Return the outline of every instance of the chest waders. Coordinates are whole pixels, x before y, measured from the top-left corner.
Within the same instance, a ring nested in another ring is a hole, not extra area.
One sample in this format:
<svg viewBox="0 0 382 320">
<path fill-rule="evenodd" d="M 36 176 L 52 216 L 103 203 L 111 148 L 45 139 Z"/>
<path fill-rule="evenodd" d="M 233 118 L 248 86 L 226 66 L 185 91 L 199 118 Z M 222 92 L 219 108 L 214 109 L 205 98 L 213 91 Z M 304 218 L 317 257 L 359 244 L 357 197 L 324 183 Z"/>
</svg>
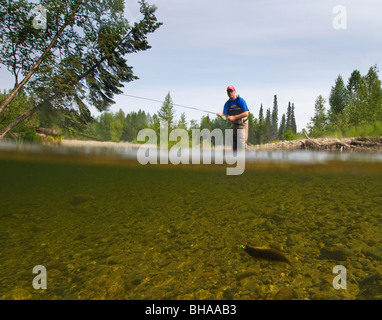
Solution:
<svg viewBox="0 0 382 320">
<path fill-rule="evenodd" d="M 244 146 L 245 150 L 247 148 L 248 130 L 248 117 L 247 117 L 240 119 L 233 122 L 232 121 L 233 136 L 233 151 L 237 151 L 238 143 L 240 140 L 240 144 Z M 242 108 L 234 110 L 229 109 L 228 111 L 228 115 L 231 116 L 235 116 L 239 114 L 243 113 Z M 236 99 L 239 101 L 239 98 Z M 243 131 L 238 131 L 238 130 L 242 130 Z M 239 106 L 238 102 L 237 105 Z"/>
</svg>

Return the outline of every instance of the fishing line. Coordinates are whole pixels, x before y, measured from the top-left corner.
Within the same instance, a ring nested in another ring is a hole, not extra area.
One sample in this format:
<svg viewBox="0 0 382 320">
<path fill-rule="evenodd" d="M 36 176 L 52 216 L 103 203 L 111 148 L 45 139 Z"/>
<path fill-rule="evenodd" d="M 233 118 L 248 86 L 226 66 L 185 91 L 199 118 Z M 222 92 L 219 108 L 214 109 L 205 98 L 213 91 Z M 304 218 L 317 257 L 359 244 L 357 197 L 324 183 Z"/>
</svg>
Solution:
<svg viewBox="0 0 382 320">
<path fill-rule="evenodd" d="M 173 103 L 174 106 L 181 107 L 183 108 L 195 110 L 205 112 L 207 113 L 216 115 L 216 112 L 213 112 L 197 108 Z M 160 103 L 164 103 L 164 101 L 157 100 L 153 99 L 136 96 L 135 95 L 121 94 L 121 95 L 130 97 L 143 100 L 151 101 Z"/>
</svg>

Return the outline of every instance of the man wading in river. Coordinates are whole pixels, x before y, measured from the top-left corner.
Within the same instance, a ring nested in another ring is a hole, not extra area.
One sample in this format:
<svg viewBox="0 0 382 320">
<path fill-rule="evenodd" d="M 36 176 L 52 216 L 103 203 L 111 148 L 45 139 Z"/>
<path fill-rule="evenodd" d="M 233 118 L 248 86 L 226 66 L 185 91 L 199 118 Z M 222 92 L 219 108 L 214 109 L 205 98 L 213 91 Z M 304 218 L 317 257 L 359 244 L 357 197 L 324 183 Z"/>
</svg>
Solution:
<svg viewBox="0 0 382 320">
<path fill-rule="evenodd" d="M 245 134 L 239 135 L 242 145 L 245 146 L 245 150 L 247 148 L 248 130 L 248 116 L 249 110 L 245 100 L 241 97 L 237 97 L 235 88 L 232 85 L 227 88 L 227 92 L 229 99 L 224 106 L 223 113 L 217 113 L 217 116 L 222 117 L 226 116 L 228 121 L 232 122 L 233 134 L 233 150 L 237 152 L 238 140 L 238 129 L 244 129 Z"/>
</svg>

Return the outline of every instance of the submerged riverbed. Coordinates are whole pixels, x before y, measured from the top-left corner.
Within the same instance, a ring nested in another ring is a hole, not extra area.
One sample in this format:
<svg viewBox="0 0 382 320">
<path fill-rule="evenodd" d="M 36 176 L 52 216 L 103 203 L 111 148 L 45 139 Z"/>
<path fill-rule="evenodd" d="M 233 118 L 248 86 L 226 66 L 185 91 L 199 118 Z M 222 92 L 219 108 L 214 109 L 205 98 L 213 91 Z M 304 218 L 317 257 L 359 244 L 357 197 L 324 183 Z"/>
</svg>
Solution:
<svg viewBox="0 0 382 320">
<path fill-rule="evenodd" d="M 23 153 L 6 150 L 0 153 L 0 247 L 0 299 L 262 299 L 382 299 L 382 247 L 380 242 L 382 234 L 382 163 L 333 159 L 327 162 L 271 161 L 265 159 L 247 162 L 245 172 L 239 176 L 226 176 L 226 167 L 212 165 L 190 166 L 161 165 L 144 167 L 132 159 L 109 160 L 103 157 L 97 161 L 92 157 Z M 252 245 L 274 248 L 282 252 L 292 264 L 255 260 L 239 247 L 247 242 Z M 33 289 L 33 268 L 37 265 L 45 266 L 47 274 L 47 290 Z M 342 264 L 347 270 L 346 289 L 333 289 L 333 268 Z"/>
</svg>

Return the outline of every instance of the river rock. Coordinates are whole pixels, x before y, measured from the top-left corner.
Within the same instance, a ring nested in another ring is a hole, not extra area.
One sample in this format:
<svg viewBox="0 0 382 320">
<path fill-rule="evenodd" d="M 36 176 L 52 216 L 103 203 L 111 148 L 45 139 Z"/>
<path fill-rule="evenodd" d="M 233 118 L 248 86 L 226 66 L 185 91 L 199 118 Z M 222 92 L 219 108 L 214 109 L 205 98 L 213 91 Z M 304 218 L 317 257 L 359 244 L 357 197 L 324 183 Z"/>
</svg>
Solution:
<svg viewBox="0 0 382 320">
<path fill-rule="evenodd" d="M 263 224 L 264 229 L 269 232 L 272 232 L 275 228 L 276 227 L 275 224 L 273 224 L 270 220 L 266 220 Z"/>
<path fill-rule="evenodd" d="M 287 287 L 284 287 L 279 290 L 274 297 L 274 300 L 292 300 L 294 296 L 294 293 L 292 289 Z"/>
<path fill-rule="evenodd" d="M 235 294 L 237 290 L 234 288 L 228 288 L 224 291 L 223 296 L 223 298 L 227 300 L 233 300 L 234 298 L 234 294 Z"/>
<path fill-rule="evenodd" d="M 359 282 L 359 287 L 360 291 L 356 297 L 356 300 L 382 300 L 382 275 L 378 273 L 373 274 L 369 275 Z"/>
<path fill-rule="evenodd" d="M 293 246 L 299 243 L 299 237 L 294 234 L 289 234 L 286 241 L 286 245 L 289 246 Z"/>
<path fill-rule="evenodd" d="M 336 246 L 332 246 L 334 247 L 325 247 L 321 248 L 320 252 L 321 254 L 321 258 L 324 259 L 339 261 L 346 261 L 346 259 L 352 255 L 352 251 L 344 247 Z"/>
<path fill-rule="evenodd" d="M 32 299 L 32 295 L 31 292 L 25 289 L 21 288 L 16 288 L 6 294 L 2 296 L 1 295 L 1 300 L 27 300 Z"/>
<path fill-rule="evenodd" d="M 368 256 L 380 261 L 382 261 L 382 247 L 380 246 L 378 247 L 370 247 L 364 250 L 362 250 L 362 253 L 366 256 Z"/>
<path fill-rule="evenodd" d="M 69 203 L 72 206 L 79 206 L 85 203 L 94 201 L 96 199 L 92 196 L 86 195 L 76 195 L 72 197 Z"/>
<path fill-rule="evenodd" d="M 241 272 L 236 275 L 236 280 L 239 281 L 246 278 L 253 276 L 258 275 L 258 272 L 250 271 L 243 271 L 245 272 Z"/>
</svg>

